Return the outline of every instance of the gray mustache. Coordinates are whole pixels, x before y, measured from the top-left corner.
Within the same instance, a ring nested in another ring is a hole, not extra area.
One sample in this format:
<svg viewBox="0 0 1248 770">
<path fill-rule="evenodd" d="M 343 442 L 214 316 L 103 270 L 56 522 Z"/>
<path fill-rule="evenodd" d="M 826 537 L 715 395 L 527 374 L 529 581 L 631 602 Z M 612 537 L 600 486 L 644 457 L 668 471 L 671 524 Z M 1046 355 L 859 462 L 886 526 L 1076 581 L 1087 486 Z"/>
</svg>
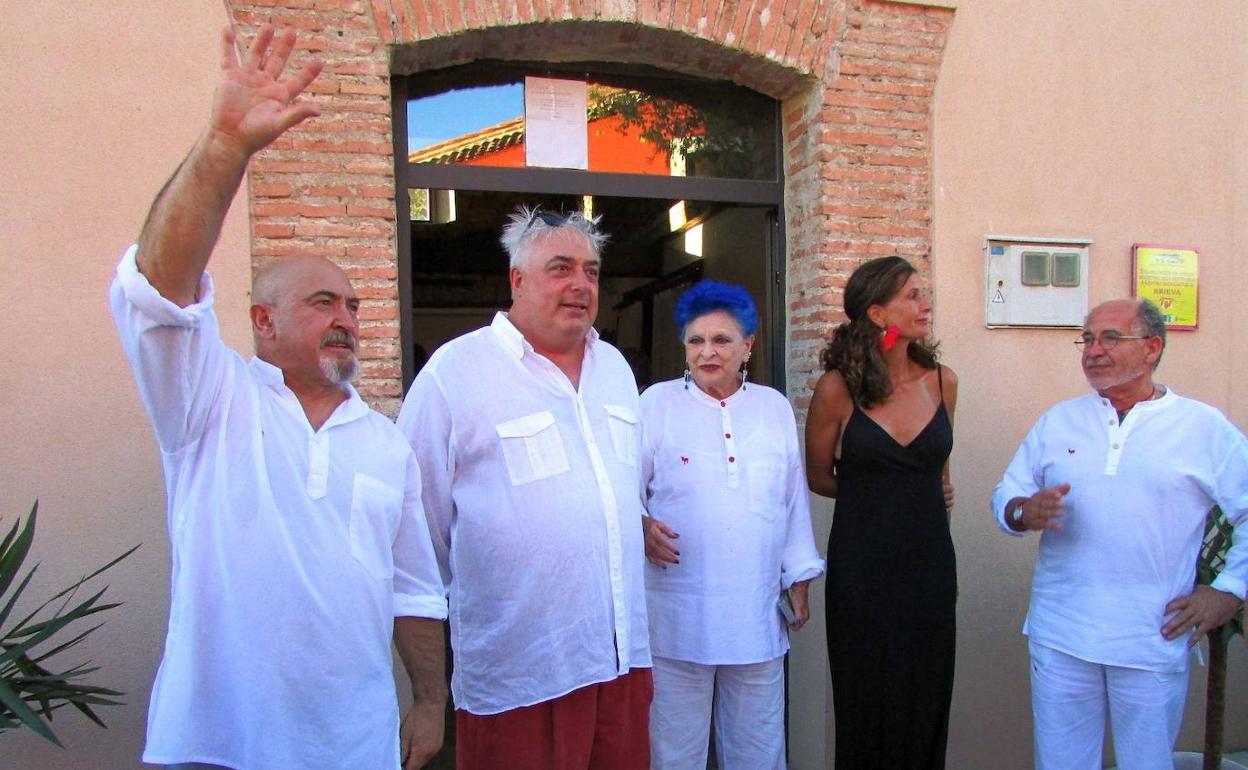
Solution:
<svg viewBox="0 0 1248 770">
<path fill-rule="evenodd" d="M 339 330 L 331 332 L 322 339 L 322 346 L 326 346 L 334 344 L 346 344 L 354 353 L 357 345 L 355 338 L 347 332 Z"/>
</svg>

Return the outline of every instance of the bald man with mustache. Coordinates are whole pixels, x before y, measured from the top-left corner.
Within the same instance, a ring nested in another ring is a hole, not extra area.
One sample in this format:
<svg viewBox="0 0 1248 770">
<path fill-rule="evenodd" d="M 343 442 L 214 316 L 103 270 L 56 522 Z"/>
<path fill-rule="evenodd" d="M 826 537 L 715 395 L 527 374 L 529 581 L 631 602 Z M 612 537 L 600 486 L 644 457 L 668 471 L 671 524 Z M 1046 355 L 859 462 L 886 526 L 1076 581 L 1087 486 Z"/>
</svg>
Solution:
<svg viewBox="0 0 1248 770">
<path fill-rule="evenodd" d="M 222 343 L 213 307 L 214 289 L 206 267 L 250 158 L 287 130 L 319 112 L 298 97 L 320 71 L 314 60 L 282 80 L 296 37 L 263 26 L 240 61 L 231 30 L 222 35 L 222 73 L 208 127 L 156 199 L 137 243 L 124 254 L 110 292 L 112 311 L 161 450 L 168 497 L 167 519 L 172 550 L 171 607 L 164 656 L 153 685 L 144 762 L 174 767 L 258 769 L 419 768 L 440 748 L 446 695 L 442 624 L 448 608 L 421 502 L 420 473 L 411 447 L 389 419 L 367 407 L 349 383 L 358 371 L 358 297 L 343 269 L 319 257 L 291 257 L 272 261 L 255 275 L 250 313 L 256 355 L 248 361 Z M 415 705 L 401 722 L 392 673 L 391 638 L 411 678 Z"/>
</svg>

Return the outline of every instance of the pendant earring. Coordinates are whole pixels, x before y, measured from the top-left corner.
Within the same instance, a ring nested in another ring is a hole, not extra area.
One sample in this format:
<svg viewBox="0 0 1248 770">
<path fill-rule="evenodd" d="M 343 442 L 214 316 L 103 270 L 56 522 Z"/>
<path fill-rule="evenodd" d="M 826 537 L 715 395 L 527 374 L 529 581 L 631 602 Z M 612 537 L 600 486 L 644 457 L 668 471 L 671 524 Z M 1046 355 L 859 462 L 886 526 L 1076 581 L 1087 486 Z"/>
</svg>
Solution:
<svg viewBox="0 0 1248 770">
<path fill-rule="evenodd" d="M 891 351 L 896 345 L 898 341 L 900 330 L 897 325 L 893 324 L 887 327 L 882 333 L 880 340 L 881 349 L 885 352 Z"/>
<path fill-rule="evenodd" d="M 687 368 L 686 368 L 683 375 L 684 383 L 684 389 L 688 390 L 691 379 L 691 371 Z"/>
<path fill-rule="evenodd" d="M 748 352 L 742 364 L 740 372 L 741 382 L 741 388 L 742 390 L 746 389 L 747 376 L 748 372 L 748 363 L 750 359 Z"/>
</svg>

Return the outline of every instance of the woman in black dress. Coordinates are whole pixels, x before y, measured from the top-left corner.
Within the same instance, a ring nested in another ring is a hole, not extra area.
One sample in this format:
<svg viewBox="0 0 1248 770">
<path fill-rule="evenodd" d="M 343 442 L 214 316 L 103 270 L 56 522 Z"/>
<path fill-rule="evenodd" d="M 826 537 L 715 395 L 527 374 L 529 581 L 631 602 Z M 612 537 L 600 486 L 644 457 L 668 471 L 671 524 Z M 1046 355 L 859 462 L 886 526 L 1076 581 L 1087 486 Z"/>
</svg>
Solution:
<svg viewBox="0 0 1248 770">
<path fill-rule="evenodd" d="M 954 500 L 948 466 L 957 389 L 956 374 L 936 361 L 936 345 L 929 340 L 932 308 L 929 295 L 914 267 L 898 256 L 864 262 L 850 277 L 843 295 L 848 322 L 837 328 L 821 359 L 826 371 L 816 386 L 806 425 L 807 482 L 814 493 L 837 499 L 828 550 L 827 629 L 836 723 L 836 770 L 943 769 L 954 672 L 956 573 L 948 514 Z"/>
</svg>

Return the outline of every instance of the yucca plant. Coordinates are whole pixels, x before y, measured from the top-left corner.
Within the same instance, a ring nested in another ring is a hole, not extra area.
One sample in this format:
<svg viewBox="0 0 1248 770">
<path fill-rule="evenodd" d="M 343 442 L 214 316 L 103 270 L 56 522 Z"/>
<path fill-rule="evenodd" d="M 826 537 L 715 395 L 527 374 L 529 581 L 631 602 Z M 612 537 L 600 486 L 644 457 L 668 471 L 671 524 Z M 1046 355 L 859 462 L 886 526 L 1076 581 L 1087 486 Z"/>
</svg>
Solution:
<svg viewBox="0 0 1248 770">
<path fill-rule="evenodd" d="M 106 727 L 93 708 L 104 705 L 120 705 L 121 692 L 83 682 L 84 678 L 99 670 L 85 662 L 60 671 L 50 659 L 78 645 L 103 623 L 99 623 L 83 630 L 66 628 L 78 621 L 117 607 L 120 603 L 99 604 L 107 585 L 81 602 L 75 598 L 81 586 L 132 554 L 138 545 L 59 592 L 11 625 L 5 625 L 39 565 L 29 568 L 19 583 L 18 578 L 33 541 L 39 504 L 36 500 L 23 526 L 20 516 L 0 543 L 0 731 L 26 726 L 57 746 L 63 745 L 51 729 L 52 713 L 68 704 L 101 727 Z"/>
<path fill-rule="evenodd" d="M 1203 770 L 1220 770 L 1222 757 L 1227 654 L 1229 641 L 1233 635 L 1244 635 L 1242 609 L 1226 624 L 1210 631 L 1208 635 L 1209 659 L 1207 677 Z M 1209 585 L 1225 566 L 1227 552 L 1230 546 L 1233 530 L 1230 522 L 1220 508 L 1216 506 L 1209 512 L 1197 570 L 1197 584 Z"/>
</svg>

